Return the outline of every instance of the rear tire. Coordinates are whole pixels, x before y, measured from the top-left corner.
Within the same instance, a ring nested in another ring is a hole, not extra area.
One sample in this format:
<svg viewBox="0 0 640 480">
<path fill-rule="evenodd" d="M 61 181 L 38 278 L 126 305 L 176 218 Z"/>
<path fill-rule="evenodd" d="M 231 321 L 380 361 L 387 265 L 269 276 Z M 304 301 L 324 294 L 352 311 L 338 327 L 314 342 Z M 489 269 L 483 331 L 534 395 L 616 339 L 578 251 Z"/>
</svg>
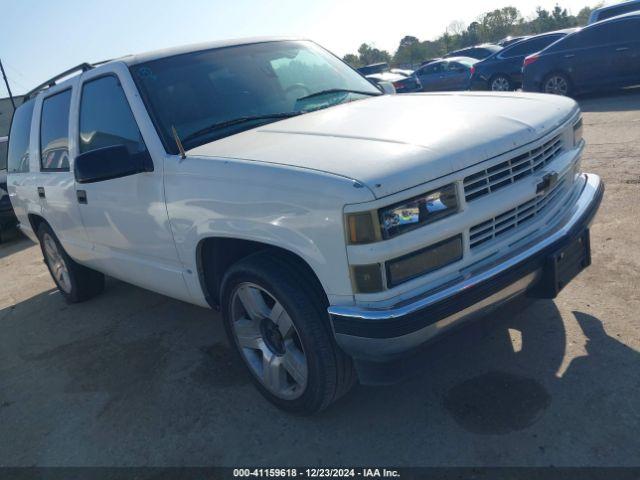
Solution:
<svg viewBox="0 0 640 480">
<path fill-rule="evenodd" d="M 230 342 L 250 374 L 259 391 L 271 402 L 280 408 L 292 413 L 307 415 L 321 411 L 350 390 L 357 378 L 351 359 L 341 351 L 335 342 L 329 323 L 326 300 L 306 271 L 298 262 L 286 256 L 267 252 L 261 252 L 244 258 L 230 268 L 222 283 L 221 295 L 225 328 Z"/>
<path fill-rule="evenodd" d="M 513 84 L 510 78 L 506 75 L 502 74 L 498 74 L 491 78 L 489 84 L 490 90 L 495 91 L 514 91 Z"/>
<path fill-rule="evenodd" d="M 39 227 L 37 233 L 45 263 L 57 287 L 68 303 L 78 303 L 90 299 L 103 291 L 105 279 L 104 275 L 79 264 L 68 256 L 52 229 L 47 223 L 43 222 Z"/>
<path fill-rule="evenodd" d="M 542 83 L 541 89 L 543 93 L 554 94 L 564 96 L 570 96 L 572 92 L 571 82 L 568 76 L 563 73 L 556 72 L 546 76 Z"/>
</svg>

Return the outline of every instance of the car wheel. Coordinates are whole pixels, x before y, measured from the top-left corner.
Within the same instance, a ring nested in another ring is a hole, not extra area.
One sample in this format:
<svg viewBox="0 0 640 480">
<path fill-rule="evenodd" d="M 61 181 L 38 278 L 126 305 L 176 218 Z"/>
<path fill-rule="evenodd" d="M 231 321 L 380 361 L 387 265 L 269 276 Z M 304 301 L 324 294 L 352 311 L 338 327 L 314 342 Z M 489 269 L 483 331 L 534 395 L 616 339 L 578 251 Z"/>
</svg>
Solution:
<svg viewBox="0 0 640 480">
<path fill-rule="evenodd" d="M 512 91 L 513 87 L 512 83 L 509 77 L 505 75 L 497 75 L 492 78 L 490 83 L 490 87 L 492 91 Z"/>
<path fill-rule="evenodd" d="M 571 86 L 569 78 L 565 74 L 559 73 L 553 73 L 546 77 L 543 83 L 542 88 L 543 93 L 553 94 L 565 96 L 569 95 L 571 90 Z"/>
<path fill-rule="evenodd" d="M 39 227 L 37 233 L 45 262 L 56 285 L 66 300 L 71 303 L 77 303 L 90 299 L 104 290 L 104 275 L 79 264 L 69 257 L 49 225 L 43 222 Z"/>
<path fill-rule="evenodd" d="M 275 405 L 289 412 L 300 414 L 311 414 L 322 410 L 349 390 L 355 382 L 355 373 L 351 360 L 338 347 L 333 339 L 323 294 L 317 291 L 312 280 L 302 267 L 287 257 L 264 253 L 258 253 L 244 259 L 232 266 L 225 276 L 222 286 L 222 301 L 225 327 L 228 337 L 261 393 Z"/>
</svg>

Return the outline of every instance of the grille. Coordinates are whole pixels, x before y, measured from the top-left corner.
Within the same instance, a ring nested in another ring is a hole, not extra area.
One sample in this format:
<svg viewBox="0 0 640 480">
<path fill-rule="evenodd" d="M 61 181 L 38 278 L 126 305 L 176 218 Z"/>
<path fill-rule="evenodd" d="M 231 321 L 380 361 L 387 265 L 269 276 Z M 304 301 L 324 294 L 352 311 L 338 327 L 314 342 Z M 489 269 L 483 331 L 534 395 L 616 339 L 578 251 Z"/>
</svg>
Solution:
<svg viewBox="0 0 640 480">
<path fill-rule="evenodd" d="M 518 181 L 530 175 L 555 159 L 560 153 L 562 149 L 562 140 L 560 134 L 540 146 L 516 157 L 505 161 L 469 176 L 465 177 L 463 182 L 466 200 L 471 201 L 489 194 Z"/>
<path fill-rule="evenodd" d="M 556 184 L 553 189 L 543 196 L 537 197 L 499 215 L 474 226 L 470 230 L 470 248 L 472 249 L 503 235 L 530 221 L 543 212 L 554 200 L 558 198 L 565 189 L 566 181 L 566 177 Z"/>
</svg>

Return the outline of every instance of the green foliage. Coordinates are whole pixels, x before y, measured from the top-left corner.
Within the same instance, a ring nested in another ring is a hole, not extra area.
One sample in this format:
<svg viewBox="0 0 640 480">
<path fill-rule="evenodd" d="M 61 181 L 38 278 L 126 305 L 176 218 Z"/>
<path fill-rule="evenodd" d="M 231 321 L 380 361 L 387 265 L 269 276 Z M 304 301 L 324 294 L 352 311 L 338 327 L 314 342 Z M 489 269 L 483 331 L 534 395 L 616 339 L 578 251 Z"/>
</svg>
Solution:
<svg viewBox="0 0 640 480">
<path fill-rule="evenodd" d="M 419 64 L 428 59 L 439 57 L 453 50 L 487 42 L 495 42 L 507 36 L 535 34 L 583 25 L 587 23 L 591 11 L 603 4 L 581 9 L 577 15 L 571 15 L 566 9 L 557 4 L 551 11 L 538 7 L 533 17 L 525 19 L 517 8 L 509 6 L 484 13 L 475 21 L 466 26 L 461 22 L 452 22 L 443 34 L 434 40 L 420 41 L 418 37 L 408 35 L 402 38 L 393 57 L 387 51 L 378 49 L 363 43 L 356 54 L 346 54 L 343 60 L 356 68 L 373 63 L 386 62 L 398 66 Z"/>
</svg>

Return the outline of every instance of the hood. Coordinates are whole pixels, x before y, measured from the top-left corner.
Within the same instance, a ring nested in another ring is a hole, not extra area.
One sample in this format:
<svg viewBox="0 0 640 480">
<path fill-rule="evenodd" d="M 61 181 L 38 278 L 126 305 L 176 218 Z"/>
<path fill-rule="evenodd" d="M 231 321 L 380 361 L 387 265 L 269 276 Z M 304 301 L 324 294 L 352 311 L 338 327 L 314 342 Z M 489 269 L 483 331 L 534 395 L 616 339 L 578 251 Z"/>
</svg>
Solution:
<svg viewBox="0 0 640 480">
<path fill-rule="evenodd" d="M 534 141 L 564 123 L 578 108 L 574 101 L 565 97 L 537 94 L 503 93 L 466 93 L 386 95 L 344 104 L 265 125 L 200 146 L 189 151 L 189 155 L 232 158 L 281 164 L 321 171 L 353 179 L 366 184 L 377 198 L 398 192 L 474 165 Z"/>
</svg>

